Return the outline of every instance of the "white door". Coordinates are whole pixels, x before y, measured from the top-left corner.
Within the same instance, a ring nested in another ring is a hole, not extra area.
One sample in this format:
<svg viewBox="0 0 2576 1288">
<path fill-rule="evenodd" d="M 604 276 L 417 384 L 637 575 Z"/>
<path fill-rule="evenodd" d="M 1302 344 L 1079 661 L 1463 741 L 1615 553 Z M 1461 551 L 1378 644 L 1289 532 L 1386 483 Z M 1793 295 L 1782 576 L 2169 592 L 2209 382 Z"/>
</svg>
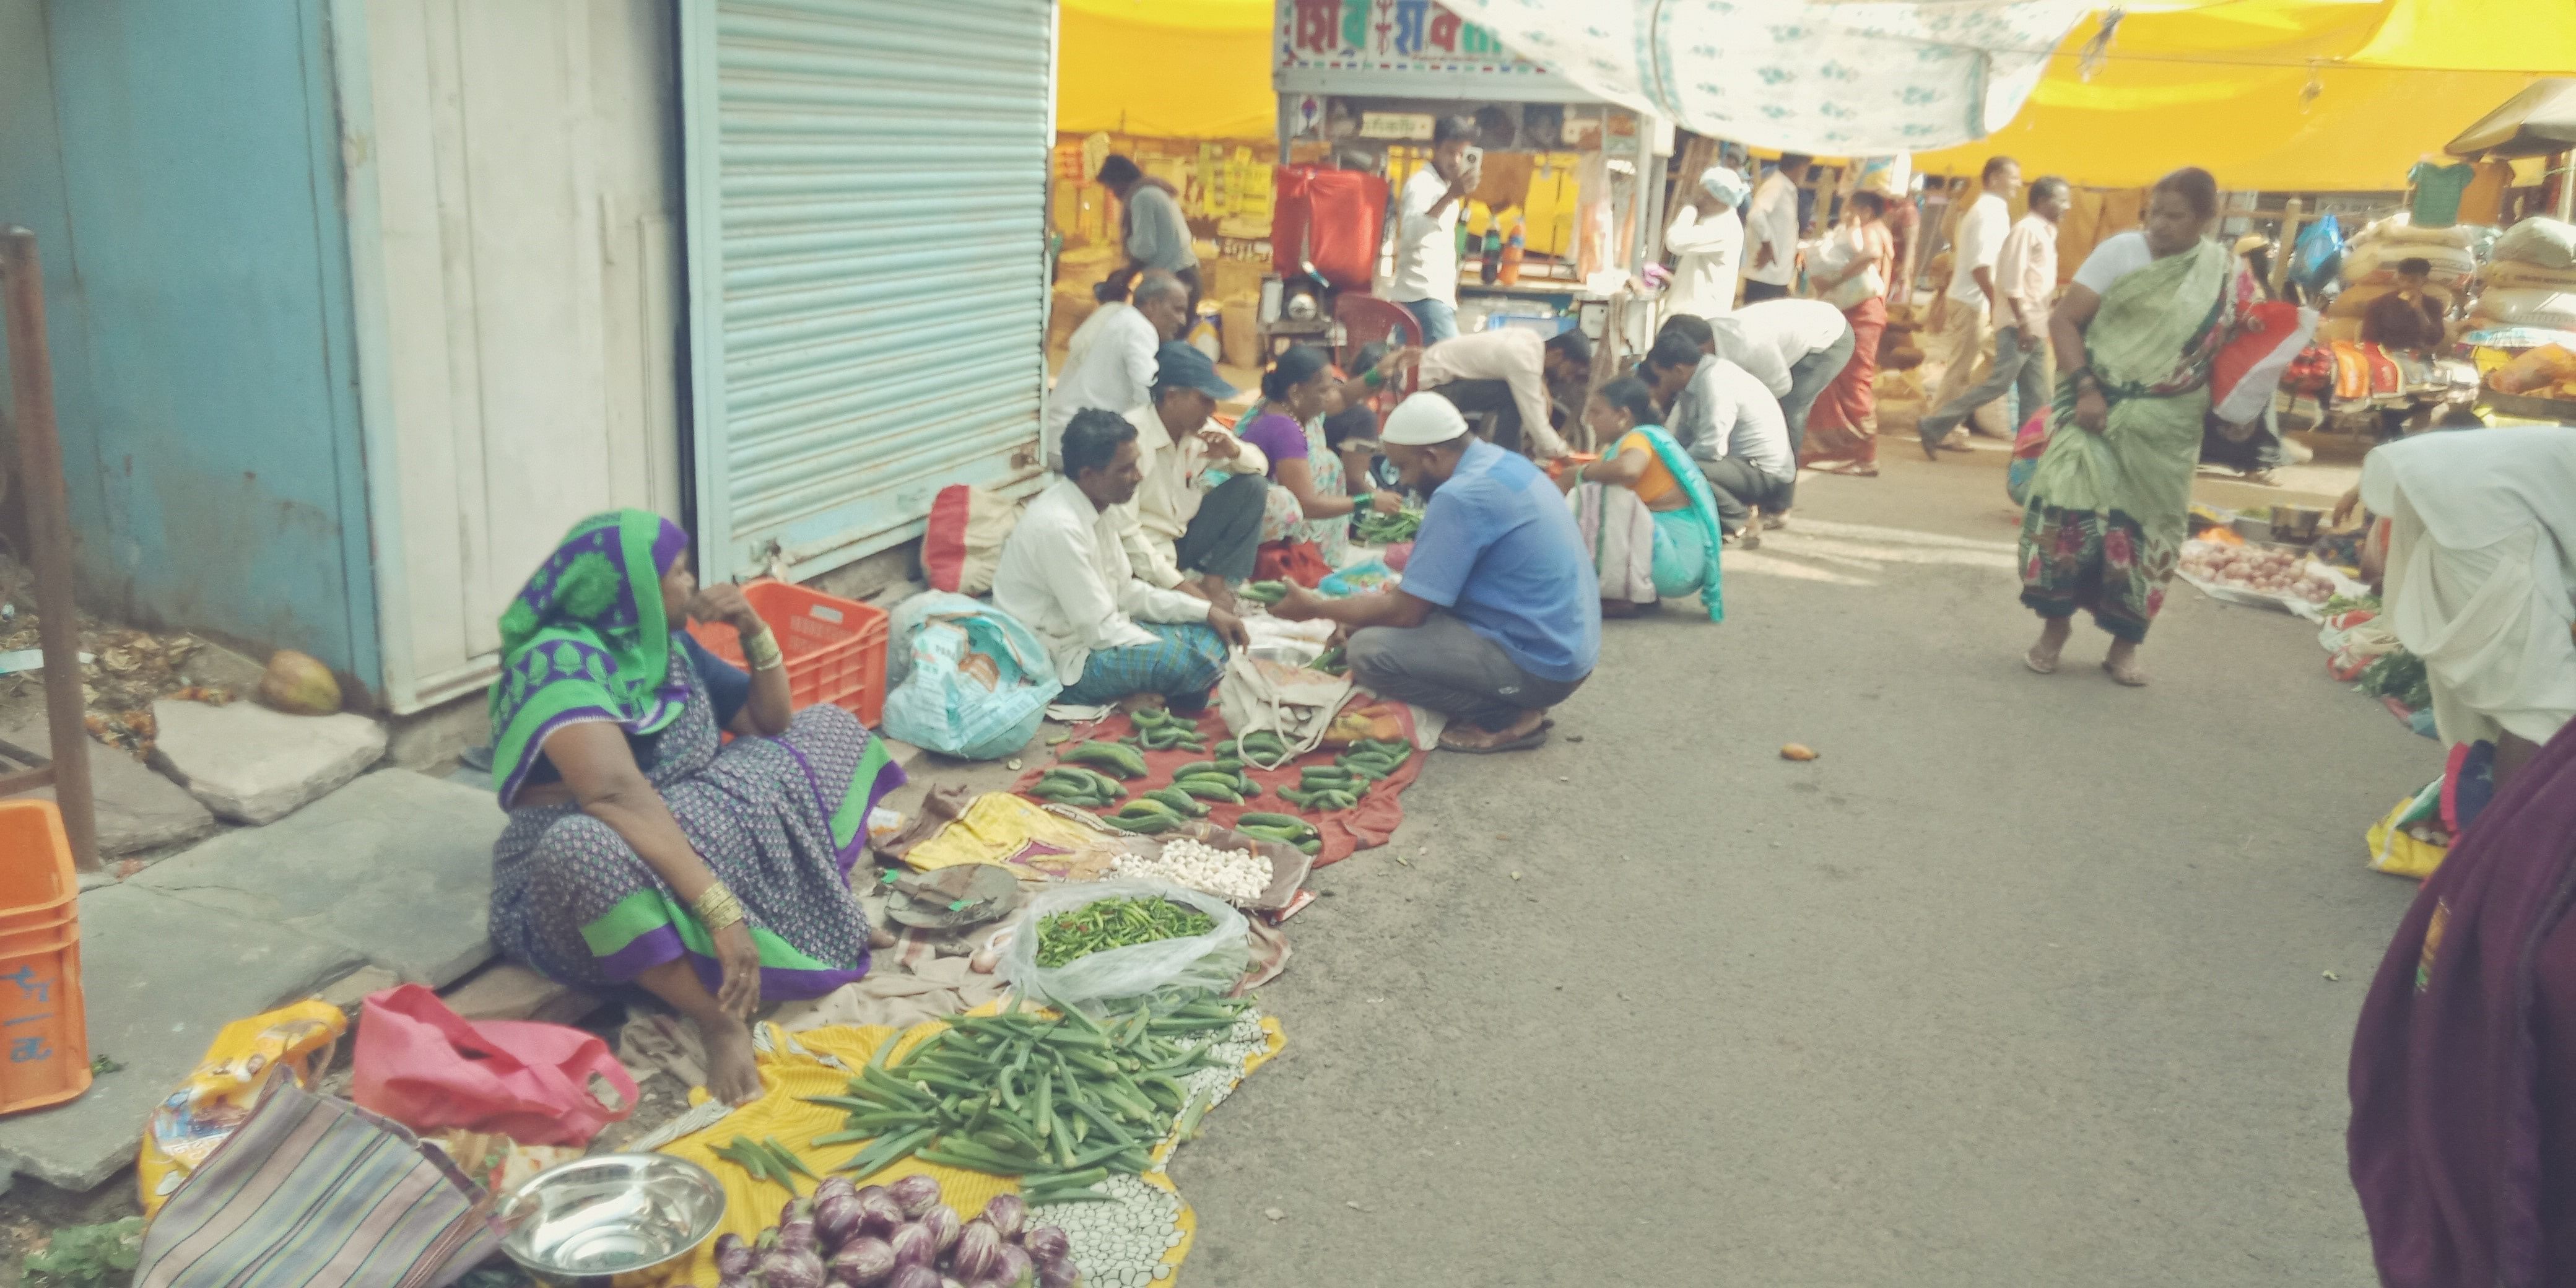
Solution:
<svg viewBox="0 0 2576 1288">
<path fill-rule="evenodd" d="M 531 570 L 573 521 L 605 509 L 634 505 L 681 517 L 675 341 L 679 277 L 674 21 L 663 0 L 335 0 L 340 49 L 365 53 L 340 71 L 361 369 L 388 706 L 409 712 L 485 685 L 495 670 L 498 616 Z"/>
</svg>

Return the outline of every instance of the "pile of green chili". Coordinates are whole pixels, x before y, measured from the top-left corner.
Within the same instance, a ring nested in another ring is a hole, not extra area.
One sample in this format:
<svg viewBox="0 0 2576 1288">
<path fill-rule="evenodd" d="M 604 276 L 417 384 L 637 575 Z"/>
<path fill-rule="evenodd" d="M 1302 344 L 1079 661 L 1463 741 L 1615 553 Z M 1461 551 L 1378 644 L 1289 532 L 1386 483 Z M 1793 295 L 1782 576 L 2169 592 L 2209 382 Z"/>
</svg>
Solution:
<svg viewBox="0 0 2576 1288">
<path fill-rule="evenodd" d="M 1042 968 L 1059 968 L 1096 952 L 1174 938 L 1204 935 L 1214 927 L 1213 919 L 1207 914 L 1159 897 L 1104 899 L 1039 920 L 1036 962 Z"/>
</svg>

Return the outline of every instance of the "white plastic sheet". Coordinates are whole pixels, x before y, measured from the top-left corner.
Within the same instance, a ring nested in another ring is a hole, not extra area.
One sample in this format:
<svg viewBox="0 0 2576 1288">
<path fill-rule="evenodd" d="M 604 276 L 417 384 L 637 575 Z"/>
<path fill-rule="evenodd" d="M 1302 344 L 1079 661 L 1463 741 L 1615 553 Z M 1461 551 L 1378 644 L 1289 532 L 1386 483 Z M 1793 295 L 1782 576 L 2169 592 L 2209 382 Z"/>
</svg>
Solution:
<svg viewBox="0 0 2576 1288">
<path fill-rule="evenodd" d="M 2010 122 L 2045 72 L 2052 50 L 2093 7 L 2087 0 L 1603 0 L 1580 4 L 1529 0 L 1446 0 L 1450 8 L 1495 32 L 1511 50 L 1547 66 L 1609 101 L 1669 118 L 1696 132 L 1774 148 L 1833 156 L 1906 154 L 1975 141 Z"/>
</svg>

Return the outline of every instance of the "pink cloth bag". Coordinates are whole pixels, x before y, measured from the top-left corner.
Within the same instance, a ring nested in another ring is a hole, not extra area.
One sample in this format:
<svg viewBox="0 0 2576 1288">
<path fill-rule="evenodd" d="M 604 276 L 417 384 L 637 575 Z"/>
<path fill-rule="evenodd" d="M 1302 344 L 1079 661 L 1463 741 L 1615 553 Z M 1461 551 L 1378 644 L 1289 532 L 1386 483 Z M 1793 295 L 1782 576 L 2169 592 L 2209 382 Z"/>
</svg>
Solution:
<svg viewBox="0 0 2576 1288">
<path fill-rule="evenodd" d="M 543 1023 L 504 1021 L 472 1023 L 457 1016 L 426 986 L 407 984 L 366 997 L 354 1049 L 352 1097 L 359 1106 L 423 1133 L 455 1128 L 507 1136 L 521 1144 L 584 1146 L 607 1124 L 628 1117 L 637 1101 L 637 1085 L 599 1037 L 575 1028 Z M 621 1102 L 612 1110 L 589 1090 L 589 1077 L 604 1077 Z"/>
</svg>

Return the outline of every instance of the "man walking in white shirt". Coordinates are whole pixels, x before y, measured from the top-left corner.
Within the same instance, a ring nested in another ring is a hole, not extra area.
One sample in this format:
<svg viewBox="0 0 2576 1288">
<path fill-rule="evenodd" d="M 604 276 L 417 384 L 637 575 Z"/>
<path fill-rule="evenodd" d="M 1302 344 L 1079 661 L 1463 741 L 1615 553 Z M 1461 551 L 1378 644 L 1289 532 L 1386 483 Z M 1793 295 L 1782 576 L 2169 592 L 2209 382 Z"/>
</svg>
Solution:
<svg viewBox="0 0 2576 1288">
<path fill-rule="evenodd" d="M 2056 243 L 2060 224 L 2071 194 L 2067 181 L 2049 175 L 2031 184 L 2028 211 L 2003 240 L 1993 280 L 2000 304 L 1995 331 L 1995 360 L 1983 379 L 1951 398 L 1937 403 L 1919 424 L 1920 440 L 1927 458 L 1937 459 L 1937 448 L 1965 448 L 1964 423 L 1973 411 L 2009 391 L 2019 391 L 2015 420 L 2025 419 L 2048 405 L 2050 397 L 2049 309 L 2058 285 Z"/>
<path fill-rule="evenodd" d="M 1929 319 L 1945 354 L 1945 373 L 1930 402 L 1933 407 L 1945 407 L 1977 382 L 1979 361 L 1988 341 L 1989 321 L 1997 312 L 1996 268 L 2011 222 L 2009 203 L 2020 187 L 2020 168 L 2011 157 L 1991 157 L 1982 168 L 1983 191 L 1958 223 L 1954 244 L 1952 276 L 1945 291 L 1935 299 Z"/>
<path fill-rule="evenodd" d="M 1787 296 L 1795 279 L 1797 246 L 1800 229 L 1798 194 L 1812 159 L 1802 154 L 1784 153 L 1773 171 L 1758 185 L 1746 214 L 1747 234 L 1753 247 L 1744 271 L 1744 302 L 1748 304 Z"/>
<path fill-rule="evenodd" d="M 1070 359 L 1054 384 L 1042 429 L 1042 458 L 1050 468 L 1056 468 L 1060 456 L 1059 439 L 1065 425 L 1079 412 L 1090 408 L 1122 413 L 1147 402 L 1158 369 L 1157 350 L 1162 342 L 1179 338 L 1187 321 L 1187 287 L 1167 273 L 1147 273 L 1134 287 L 1131 305 L 1109 319 L 1077 361 Z"/>
<path fill-rule="evenodd" d="M 1460 208 L 1480 182 L 1480 163 L 1471 154 L 1477 127 L 1470 116 L 1447 116 L 1435 123 L 1431 163 L 1408 177 L 1399 194 L 1395 233 L 1396 262 L 1387 297 L 1408 309 L 1421 325 L 1423 345 L 1433 344 L 1456 336 L 1456 298 L 1459 274 L 1456 233 Z"/>
<path fill-rule="evenodd" d="M 1244 625 L 1233 612 L 1181 591 L 1156 588 L 1137 577 L 1121 540 L 1117 510 L 1133 501 L 1142 479 L 1135 426 L 1118 413 L 1089 408 L 1071 419 L 1063 434 L 1064 475 L 1030 502 L 1000 552 L 993 588 L 994 605 L 1029 627 L 1049 649 L 1068 704 L 1109 705 L 1136 695 L 1160 695 L 1175 712 L 1201 710 L 1226 661 L 1228 644 L 1249 645 Z"/>
</svg>

